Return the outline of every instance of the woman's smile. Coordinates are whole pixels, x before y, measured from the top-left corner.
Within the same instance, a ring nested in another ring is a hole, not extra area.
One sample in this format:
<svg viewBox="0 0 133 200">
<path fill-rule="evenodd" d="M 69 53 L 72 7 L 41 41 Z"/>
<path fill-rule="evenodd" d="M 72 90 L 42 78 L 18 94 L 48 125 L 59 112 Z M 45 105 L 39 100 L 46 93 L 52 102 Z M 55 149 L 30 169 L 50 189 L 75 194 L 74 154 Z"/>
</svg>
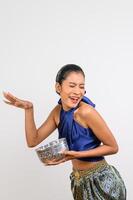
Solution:
<svg viewBox="0 0 133 200">
<path fill-rule="evenodd" d="M 69 98 L 73 104 L 77 104 L 78 103 L 80 98 L 76 97 L 69 97 Z"/>
</svg>

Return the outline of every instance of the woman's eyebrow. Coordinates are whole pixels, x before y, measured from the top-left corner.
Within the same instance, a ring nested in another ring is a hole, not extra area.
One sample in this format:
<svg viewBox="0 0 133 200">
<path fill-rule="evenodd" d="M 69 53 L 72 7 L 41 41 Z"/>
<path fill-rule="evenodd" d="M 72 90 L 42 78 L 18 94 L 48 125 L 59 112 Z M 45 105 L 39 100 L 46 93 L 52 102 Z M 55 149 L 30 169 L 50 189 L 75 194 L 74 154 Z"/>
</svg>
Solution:
<svg viewBox="0 0 133 200">
<path fill-rule="evenodd" d="M 69 82 L 69 84 L 72 84 L 77 85 L 77 83 L 73 82 Z M 79 85 L 86 85 L 84 83 L 80 83 Z"/>
</svg>

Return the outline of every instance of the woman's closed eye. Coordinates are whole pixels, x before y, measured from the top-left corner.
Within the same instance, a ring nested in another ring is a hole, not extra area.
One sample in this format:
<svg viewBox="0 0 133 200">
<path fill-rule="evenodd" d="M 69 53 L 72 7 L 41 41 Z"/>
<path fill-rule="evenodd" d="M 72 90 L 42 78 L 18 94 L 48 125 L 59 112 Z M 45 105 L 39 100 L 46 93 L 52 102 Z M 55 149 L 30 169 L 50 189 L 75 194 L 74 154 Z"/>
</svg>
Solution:
<svg viewBox="0 0 133 200">
<path fill-rule="evenodd" d="M 71 89 L 72 88 L 76 87 L 74 85 L 70 85 Z"/>
<path fill-rule="evenodd" d="M 71 85 L 69 86 L 72 88 L 76 87 L 77 86 Z M 85 89 L 85 87 L 78 87 L 81 89 Z"/>
</svg>

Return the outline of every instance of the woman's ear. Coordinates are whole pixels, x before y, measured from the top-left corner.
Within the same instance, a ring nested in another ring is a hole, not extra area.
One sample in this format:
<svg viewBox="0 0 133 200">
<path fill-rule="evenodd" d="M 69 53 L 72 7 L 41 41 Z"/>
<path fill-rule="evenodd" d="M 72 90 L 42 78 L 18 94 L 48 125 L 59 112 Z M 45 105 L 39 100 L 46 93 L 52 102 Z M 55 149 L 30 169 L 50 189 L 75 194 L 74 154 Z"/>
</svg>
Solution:
<svg viewBox="0 0 133 200">
<path fill-rule="evenodd" d="M 55 85 L 55 89 L 58 95 L 59 94 L 60 96 L 61 87 L 59 83 L 57 82 Z"/>
</svg>

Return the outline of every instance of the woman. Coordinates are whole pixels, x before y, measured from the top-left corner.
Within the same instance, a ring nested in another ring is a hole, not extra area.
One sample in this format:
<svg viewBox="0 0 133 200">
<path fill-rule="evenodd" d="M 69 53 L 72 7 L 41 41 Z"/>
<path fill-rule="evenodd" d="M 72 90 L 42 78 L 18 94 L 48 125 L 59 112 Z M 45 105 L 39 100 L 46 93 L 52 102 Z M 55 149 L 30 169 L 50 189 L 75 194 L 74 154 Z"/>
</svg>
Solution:
<svg viewBox="0 0 133 200">
<path fill-rule="evenodd" d="M 73 64 L 69 64 L 62 67 L 57 74 L 55 87 L 58 94 L 61 96 L 57 106 L 53 109 L 44 123 L 37 129 L 34 120 L 33 103 L 19 99 L 8 93 L 4 93 L 4 97 L 6 98 L 5 103 L 21 108 L 25 110 L 25 128 L 27 145 L 30 147 L 34 147 L 46 139 L 57 127 L 59 132 L 59 138 L 66 137 L 70 151 L 61 152 L 65 155 L 62 160 L 53 160 L 46 163 L 46 165 L 55 165 L 71 160 L 72 162 L 73 170 L 70 175 L 71 183 L 71 189 L 75 200 L 126 200 L 126 189 L 123 181 L 119 173 L 115 167 L 108 164 L 105 159 L 106 155 L 114 154 L 118 152 L 118 145 L 111 131 L 104 120 L 96 110 L 94 104 L 88 98 L 84 96 L 85 92 L 85 75 L 83 71 L 79 66 Z"/>
</svg>

